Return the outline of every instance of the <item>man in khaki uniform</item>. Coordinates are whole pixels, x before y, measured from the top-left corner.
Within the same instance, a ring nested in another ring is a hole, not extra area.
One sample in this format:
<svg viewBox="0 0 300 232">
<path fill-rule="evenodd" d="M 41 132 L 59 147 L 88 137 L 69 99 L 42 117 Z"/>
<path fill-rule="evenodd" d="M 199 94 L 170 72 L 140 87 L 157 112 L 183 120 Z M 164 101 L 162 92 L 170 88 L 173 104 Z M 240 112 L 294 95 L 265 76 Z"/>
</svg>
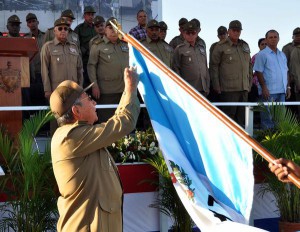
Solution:
<svg viewBox="0 0 300 232">
<path fill-rule="evenodd" d="M 21 37 L 20 32 L 19 34 L 20 30 L 20 24 L 23 22 L 21 22 L 19 17 L 16 15 L 12 15 L 8 18 L 7 23 L 7 27 L 8 33 L 6 37 Z"/>
<path fill-rule="evenodd" d="M 90 80 L 90 82 L 96 82 L 92 89 L 92 96 L 96 99 L 98 104 L 117 104 L 121 97 L 124 90 L 123 72 L 124 68 L 129 65 L 129 49 L 127 43 L 122 41 L 118 38 L 118 34 L 114 30 L 110 22 L 115 20 L 115 18 L 109 18 L 106 22 L 105 31 L 105 35 L 102 40 L 92 45 L 88 63 L 87 67 Z M 114 114 L 115 109 L 98 109 L 98 116 L 99 122 L 104 122 Z"/>
<path fill-rule="evenodd" d="M 205 48 L 196 43 L 197 35 L 197 28 L 195 24 L 191 21 L 184 25 L 183 31 L 183 35 L 185 39 L 184 43 L 177 46 L 174 52 L 172 67 L 173 70 L 177 73 L 204 96 L 207 96 L 209 92 L 210 80 L 207 65 L 207 60 Z"/>
<path fill-rule="evenodd" d="M 62 81 L 67 80 L 72 80 L 82 86 L 83 82 L 82 67 L 82 63 L 80 55 L 79 50 L 76 44 L 67 40 L 69 29 L 69 22 L 62 18 L 60 18 L 55 21 L 54 26 L 54 30 L 55 38 L 51 41 L 49 41 L 43 45 L 41 52 L 41 70 L 43 83 L 44 87 L 45 96 L 48 100 L 52 92 Z"/>
<path fill-rule="evenodd" d="M 241 21 L 235 20 L 230 22 L 228 31 L 229 37 L 225 40 L 218 43 L 212 52 L 210 64 L 211 64 L 210 71 L 213 88 L 220 96 L 220 100 L 224 102 L 248 102 L 248 93 L 251 89 L 253 70 L 252 72 L 252 67 L 250 53 L 250 49 L 247 43 L 239 38 L 242 30 L 242 26 Z M 221 108 L 225 113 L 241 125 L 244 125 L 245 108 L 237 106 L 225 106 Z"/>
<path fill-rule="evenodd" d="M 39 22 L 35 14 L 31 13 L 28 13 L 26 17 L 27 27 L 29 28 L 30 32 L 25 34 L 24 37 L 33 38 L 37 39 L 36 40 L 38 45 L 39 51 L 31 61 L 30 64 L 30 104 L 40 106 L 47 105 L 47 102 L 44 96 L 44 91 L 41 74 L 41 69 L 40 52 L 43 45 L 43 41 L 44 39 L 45 33 L 39 30 Z"/>
<path fill-rule="evenodd" d="M 60 84 L 50 97 L 50 107 L 60 126 L 53 136 L 51 143 L 51 152 L 53 169 L 60 193 L 57 204 L 59 213 L 59 219 L 57 225 L 57 232 L 89 232 L 123 232 L 122 217 L 123 191 L 118 171 L 113 159 L 106 147 L 130 133 L 135 127 L 140 108 L 137 96 L 137 89 L 138 79 L 137 75 L 132 68 L 125 68 L 124 75 L 125 88 L 119 106 L 112 117 L 107 122 L 100 124 L 94 124 L 97 120 L 96 108 L 95 107 L 96 103 L 84 92 L 88 89 L 83 89 L 72 81 L 65 81 Z"/>
<path fill-rule="evenodd" d="M 179 21 L 179 29 L 180 33 L 179 35 L 174 37 L 170 42 L 169 45 L 174 49 L 180 44 L 184 42 L 183 31 L 183 29 L 184 25 L 189 21 L 185 18 L 181 18 Z"/>
<path fill-rule="evenodd" d="M 154 20 L 150 20 L 147 25 L 147 30 L 146 28 L 147 33 L 147 37 L 146 38 L 141 40 L 141 43 L 148 49 L 153 53 L 163 62 L 168 66 L 171 67 L 171 63 L 173 58 L 173 48 L 164 41 L 160 39 L 159 35 L 160 31 L 160 27 L 158 21 Z"/>
<path fill-rule="evenodd" d="M 159 36 L 161 40 L 165 41 L 165 39 L 167 35 L 168 26 L 167 25 L 164 21 L 161 21 L 159 22 L 160 30 Z"/>
<path fill-rule="evenodd" d="M 194 18 L 190 21 L 194 23 L 195 23 L 195 24 L 197 28 L 197 33 L 196 44 L 201 46 L 205 48 L 206 50 L 206 45 L 205 41 L 201 38 L 200 38 L 199 34 L 201 31 L 201 24 L 199 20 L 195 18 Z"/>
<path fill-rule="evenodd" d="M 69 41 L 75 43 L 80 49 L 80 43 L 78 35 L 71 29 L 71 24 L 72 26 L 73 21 L 75 18 L 73 13 L 72 10 L 68 9 L 66 10 L 64 10 L 61 14 L 61 18 L 67 20 L 70 26 L 69 25 L 68 39 Z M 52 27 L 47 30 L 45 34 L 44 41 L 43 43 L 45 43 L 54 39 L 55 35 L 54 34 L 54 27 Z"/>
<path fill-rule="evenodd" d="M 96 16 L 93 21 L 94 24 L 94 28 L 97 34 L 97 35 L 92 38 L 89 42 L 89 48 L 91 48 L 92 44 L 97 42 L 97 43 L 101 41 L 105 33 L 105 21 L 103 17 L 101 16 Z"/>
</svg>

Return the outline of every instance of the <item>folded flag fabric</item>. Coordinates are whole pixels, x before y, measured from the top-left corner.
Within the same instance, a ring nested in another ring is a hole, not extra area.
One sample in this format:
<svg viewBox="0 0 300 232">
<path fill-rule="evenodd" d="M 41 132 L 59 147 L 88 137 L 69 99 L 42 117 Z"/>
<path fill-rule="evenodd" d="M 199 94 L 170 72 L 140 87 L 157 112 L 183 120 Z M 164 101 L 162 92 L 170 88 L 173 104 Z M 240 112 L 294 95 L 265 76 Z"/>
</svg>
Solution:
<svg viewBox="0 0 300 232">
<path fill-rule="evenodd" d="M 129 43 L 130 57 L 130 66 L 136 66 L 140 79 L 138 89 L 146 105 L 150 118 L 177 192 L 190 215 L 201 231 L 229 231 L 263 231 L 246 225 L 249 221 L 250 213 L 252 205 L 254 184 L 252 154 L 252 148 L 196 100 L 189 92 L 184 89 L 173 79 L 159 68 L 158 65 L 142 54 Z M 173 75 L 177 76 L 172 70 L 168 70 Z"/>
</svg>

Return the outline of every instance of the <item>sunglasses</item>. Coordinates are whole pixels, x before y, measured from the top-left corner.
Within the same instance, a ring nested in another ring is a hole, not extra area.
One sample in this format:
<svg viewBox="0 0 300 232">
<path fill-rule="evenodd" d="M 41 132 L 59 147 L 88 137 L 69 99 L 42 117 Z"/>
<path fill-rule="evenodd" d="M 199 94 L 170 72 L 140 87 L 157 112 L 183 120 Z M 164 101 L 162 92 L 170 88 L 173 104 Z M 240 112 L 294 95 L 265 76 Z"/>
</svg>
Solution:
<svg viewBox="0 0 300 232">
<path fill-rule="evenodd" d="M 87 96 L 81 99 L 81 101 L 86 100 L 84 99 L 88 99 L 88 101 L 93 101 L 92 97 L 90 96 L 92 95 L 87 95 Z"/>
<path fill-rule="evenodd" d="M 186 34 L 189 35 L 196 35 L 197 32 L 195 31 L 186 31 Z"/>
<path fill-rule="evenodd" d="M 58 31 L 63 31 L 61 30 L 67 31 L 70 29 L 67 27 L 58 27 Z"/>
</svg>

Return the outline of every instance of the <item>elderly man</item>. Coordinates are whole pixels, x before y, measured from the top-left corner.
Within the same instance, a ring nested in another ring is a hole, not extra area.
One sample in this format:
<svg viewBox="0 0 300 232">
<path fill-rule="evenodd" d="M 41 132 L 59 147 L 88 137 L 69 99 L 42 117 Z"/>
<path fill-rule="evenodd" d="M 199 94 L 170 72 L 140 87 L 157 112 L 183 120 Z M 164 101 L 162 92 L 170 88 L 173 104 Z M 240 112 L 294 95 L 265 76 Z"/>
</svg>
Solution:
<svg viewBox="0 0 300 232">
<path fill-rule="evenodd" d="M 241 22 L 237 20 L 230 21 L 228 33 L 229 37 L 225 40 L 219 42 L 215 47 L 212 53 L 210 63 L 211 64 L 210 71 L 213 88 L 216 93 L 220 94 L 220 100 L 224 102 L 248 102 L 248 93 L 251 88 L 253 74 L 250 53 L 250 49 L 247 43 L 240 39 L 242 28 Z M 242 126 L 244 125 L 245 115 L 245 108 L 240 106 L 226 106 L 221 109 L 229 116 Z"/>
<path fill-rule="evenodd" d="M 197 26 L 191 21 L 184 25 L 183 31 L 183 35 L 185 39 L 184 43 L 177 46 L 174 52 L 172 67 L 172 69 L 204 96 L 207 96 L 209 93 L 210 79 L 208 71 L 207 62 L 206 52 L 204 47 L 199 44 L 196 44 L 197 36 Z"/>
<path fill-rule="evenodd" d="M 131 35 L 137 39 L 137 40 L 141 40 L 145 38 L 146 38 L 146 31 L 147 17 L 147 13 L 143 10 L 139 10 L 137 14 L 137 17 L 138 25 L 130 30 L 129 33 Z"/>
<path fill-rule="evenodd" d="M 289 98 L 291 94 L 291 88 L 289 84 L 290 81 L 288 73 L 287 60 L 285 54 L 277 48 L 279 40 L 279 33 L 275 30 L 269 30 L 266 34 L 265 39 L 266 37 L 267 47 L 262 50 L 256 55 L 254 67 L 259 82 L 258 91 L 261 101 L 266 102 L 284 102 L 286 98 Z M 266 112 L 261 112 L 261 127 L 264 129 L 270 129 L 274 128 L 274 123 L 272 119 L 270 114 Z"/>
<path fill-rule="evenodd" d="M 124 90 L 123 73 L 124 68 L 129 65 L 129 51 L 127 43 L 122 41 L 118 37 L 118 35 L 113 28 L 110 21 L 115 21 L 115 18 L 109 18 L 106 23 L 105 30 L 105 34 L 102 40 L 92 45 L 89 60 L 87 67 L 90 81 L 95 83 L 92 89 L 92 93 L 98 104 L 117 104 L 121 97 Z M 98 109 L 98 116 L 99 122 L 103 122 L 108 120 L 114 113 L 114 109 Z"/>
<path fill-rule="evenodd" d="M 63 11 L 62 10 L 61 17 L 62 18 L 68 21 L 69 25 L 68 40 L 75 43 L 78 47 L 79 49 L 80 47 L 80 43 L 78 35 L 71 29 L 71 24 L 72 26 L 73 21 L 75 18 L 73 13 L 72 10 L 68 9 Z M 54 39 L 54 27 L 50 27 L 46 32 L 44 38 L 44 43 L 45 43 Z"/>
<path fill-rule="evenodd" d="M 147 27 L 147 36 L 145 39 L 141 40 L 141 43 L 152 52 L 163 62 L 168 66 L 171 67 L 172 60 L 173 56 L 173 48 L 170 46 L 164 41 L 160 39 L 159 35 L 160 31 L 160 26 L 157 20 L 152 20 L 148 22 Z"/>
<path fill-rule="evenodd" d="M 76 44 L 72 42 L 67 39 L 69 30 L 69 25 L 68 21 L 62 18 L 60 18 L 55 21 L 54 26 L 54 33 L 55 37 L 54 40 L 46 42 L 43 46 L 41 52 L 41 69 L 42 77 L 46 99 L 47 98 L 48 100 L 52 92 L 62 81 L 67 80 L 72 80 L 82 86 L 83 82 L 82 67 L 82 63 L 80 55 L 79 50 Z"/>
<path fill-rule="evenodd" d="M 84 92 L 88 89 L 83 89 L 73 81 L 65 81 L 60 84 L 50 97 L 50 107 L 60 126 L 56 131 L 52 138 L 51 145 L 51 152 L 53 169 L 60 193 L 57 204 L 59 213 L 59 219 L 57 225 L 57 232 L 68 231 L 88 231 L 123 232 L 122 216 L 123 192 L 121 183 L 117 168 L 112 157 L 109 153 L 106 147 L 131 132 L 135 127 L 139 112 L 139 104 L 137 96 L 137 88 L 138 80 L 137 75 L 132 68 L 125 68 L 124 75 L 125 88 L 119 106 L 112 117 L 107 122 L 100 124 L 94 124 L 97 120 L 96 108 L 95 107 L 96 103 Z"/>
</svg>

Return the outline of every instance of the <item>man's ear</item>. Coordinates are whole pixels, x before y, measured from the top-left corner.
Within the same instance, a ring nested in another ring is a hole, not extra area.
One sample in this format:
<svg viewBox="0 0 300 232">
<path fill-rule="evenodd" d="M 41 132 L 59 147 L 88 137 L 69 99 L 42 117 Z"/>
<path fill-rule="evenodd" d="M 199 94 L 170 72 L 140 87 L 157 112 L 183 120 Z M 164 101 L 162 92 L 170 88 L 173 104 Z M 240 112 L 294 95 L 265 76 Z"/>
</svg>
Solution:
<svg viewBox="0 0 300 232">
<path fill-rule="evenodd" d="M 77 106 L 73 105 L 71 109 L 75 119 L 79 119 L 80 117 L 80 111 Z"/>
</svg>

